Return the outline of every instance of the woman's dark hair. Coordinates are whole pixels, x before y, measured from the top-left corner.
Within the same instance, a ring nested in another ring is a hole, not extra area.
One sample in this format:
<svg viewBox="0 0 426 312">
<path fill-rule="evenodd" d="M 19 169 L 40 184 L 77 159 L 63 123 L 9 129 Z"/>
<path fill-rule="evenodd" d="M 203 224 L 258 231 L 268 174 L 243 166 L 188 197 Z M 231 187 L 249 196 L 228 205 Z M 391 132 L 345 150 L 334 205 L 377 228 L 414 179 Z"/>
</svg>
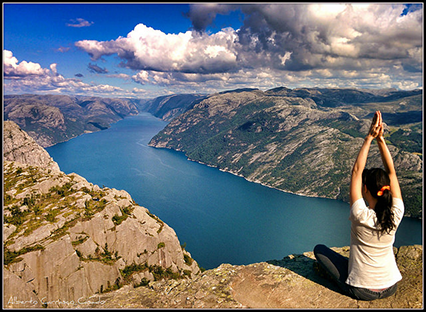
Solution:
<svg viewBox="0 0 426 312">
<path fill-rule="evenodd" d="M 384 186 L 389 186 L 390 182 L 389 175 L 383 169 L 379 168 L 373 168 L 371 169 L 364 169 L 362 176 L 362 182 L 367 188 L 373 197 L 377 199 L 377 202 L 374 208 L 377 218 L 377 222 L 376 226 L 378 227 L 381 234 L 388 233 L 395 228 L 394 219 L 394 215 L 391 209 L 392 205 L 392 196 L 390 190 L 385 189 L 380 197 L 378 193 L 382 188 Z"/>
</svg>

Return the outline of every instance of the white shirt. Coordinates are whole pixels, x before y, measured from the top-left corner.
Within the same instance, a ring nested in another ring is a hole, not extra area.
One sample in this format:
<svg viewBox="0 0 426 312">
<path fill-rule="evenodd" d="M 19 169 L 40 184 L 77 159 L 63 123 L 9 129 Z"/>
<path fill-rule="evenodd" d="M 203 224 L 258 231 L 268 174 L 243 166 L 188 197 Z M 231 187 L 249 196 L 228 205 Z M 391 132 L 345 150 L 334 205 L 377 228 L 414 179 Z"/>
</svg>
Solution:
<svg viewBox="0 0 426 312">
<path fill-rule="evenodd" d="M 392 206 L 392 210 L 394 214 L 394 222 L 396 227 L 389 233 L 380 234 L 377 230 L 376 223 L 377 218 L 374 210 L 367 207 L 363 198 L 354 202 L 351 208 L 349 220 L 351 221 L 351 240 L 348 277 L 346 283 L 352 286 L 356 287 L 372 289 L 380 289 L 390 287 L 402 279 L 400 272 L 397 266 L 393 250 L 393 244 L 395 240 L 395 232 L 401 221 L 404 213 L 404 205 L 402 200 L 398 198 L 393 198 Z"/>
</svg>

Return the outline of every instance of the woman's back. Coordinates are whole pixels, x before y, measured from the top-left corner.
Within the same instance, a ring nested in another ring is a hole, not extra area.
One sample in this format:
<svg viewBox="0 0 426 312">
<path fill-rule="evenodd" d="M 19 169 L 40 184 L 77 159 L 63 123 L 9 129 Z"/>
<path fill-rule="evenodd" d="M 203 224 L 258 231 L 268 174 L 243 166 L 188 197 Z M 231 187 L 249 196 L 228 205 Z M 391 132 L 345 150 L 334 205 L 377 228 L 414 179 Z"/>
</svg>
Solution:
<svg viewBox="0 0 426 312">
<path fill-rule="evenodd" d="M 394 213 L 394 220 L 395 228 L 388 233 L 381 233 L 377 227 L 377 220 L 374 210 L 368 208 L 365 204 L 364 200 L 360 199 L 352 205 L 350 214 L 351 226 L 351 243 L 347 284 L 357 287 L 370 288 L 385 288 L 393 285 L 401 279 L 400 273 L 397 267 L 393 250 L 393 245 L 397 228 L 403 216 L 404 210 L 404 205 L 401 199 L 395 197 L 393 200 L 392 209 Z"/>
</svg>

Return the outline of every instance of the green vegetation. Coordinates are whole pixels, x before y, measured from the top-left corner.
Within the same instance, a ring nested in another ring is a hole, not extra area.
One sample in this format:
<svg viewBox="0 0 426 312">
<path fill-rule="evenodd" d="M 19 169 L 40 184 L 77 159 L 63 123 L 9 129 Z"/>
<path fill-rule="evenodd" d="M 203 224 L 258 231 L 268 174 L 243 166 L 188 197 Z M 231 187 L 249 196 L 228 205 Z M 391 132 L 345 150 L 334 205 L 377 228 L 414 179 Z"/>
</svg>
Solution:
<svg viewBox="0 0 426 312">
<path fill-rule="evenodd" d="M 67 233 L 69 227 L 75 224 L 79 219 L 83 220 L 91 217 L 96 213 L 103 210 L 108 202 L 104 199 L 100 199 L 105 196 L 104 190 L 93 191 L 84 187 L 79 191 L 73 188 L 75 183 L 72 179 L 68 182 L 51 187 L 47 192 L 43 193 L 36 190 L 29 192 L 29 188 L 33 187 L 38 181 L 42 181 L 46 179 L 46 174 L 39 168 L 30 166 L 26 167 L 14 167 L 12 163 L 4 167 L 4 222 L 18 227 L 15 232 L 11 234 L 10 239 L 24 227 L 25 228 L 24 235 L 29 235 L 39 227 L 48 223 L 53 223 L 57 221 L 59 217 L 68 219 L 63 226 L 52 233 L 51 239 L 58 239 Z M 78 199 L 82 197 L 81 192 L 90 195 L 91 200 L 86 200 L 83 208 L 76 205 Z M 28 193 L 23 198 L 18 196 L 24 191 Z M 123 211 L 128 212 L 129 208 L 125 208 Z"/>
<path fill-rule="evenodd" d="M 79 245 L 83 243 L 90 237 L 87 236 L 85 236 L 78 239 L 79 240 L 73 241 L 71 242 L 74 247 Z"/>
<path fill-rule="evenodd" d="M 394 145 L 399 148 L 412 153 L 422 154 L 422 124 L 416 124 L 405 128 L 399 128 L 388 136 L 387 135 L 387 139 Z"/>
<path fill-rule="evenodd" d="M 159 242 L 161 243 L 158 243 L 157 247 L 158 249 L 163 248 L 165 247 L 165 243 L 163 242 Z"/>
<path fill-rule="evenodd" d="M 184 255 L 184 260 L 186 265 L 191 266 L 193 262 L 193 260 L 189 255 L 185 254 Z"/>
<path fill-rule="evenodd" d="M 18 262 L 22 260 L 23 259 L 18 257 L 29 252 L 40 250 L 44 250 L 44 247 L 38 244 L 37 245 L 29 247 L 25 247 L 18 251 L 11 251 L 4 247 L 4 265 L 8 265 L 12 263 Z"/>
<path fill-rule="evenodd" d="M 158 265 L 148 265 L 147 263 L 137 264 L 133 263 L 133 264 L 125 266 L 125 268 L 119 270 L 124 280 L 124 283 L 128 283 L 131 277 L 134 273 L 138 273 L 148 271 L 153 274 L 155 282 L 164 279 L 180 279 L 186 276 L 191 275 L 191 271 L 183 271 L 182 274 L 178 272 L 173 272 L 172 267 L 164 268 Z M 145 281 L 138 286 L 143 286 L 141 284 L 148 285 L 146 278 Z"/>
<path fill-rule="evenodd" d="M 162 230 L 164 226 L 164 222 L 159 219 L 158 217 L 151 213 L 152 212 L 147 211 L 147 214 L 157 222 L 160 226 L 158 230 L 157 229 L 157 233 L 160 233 Z"/>
<path fill-rule="evenodd" d="M 115 225 L 119 225 L 128 218 L 131 214 L 133 209 L 132 206 L 127 206 L 129 207 L 120 208 L 121 214 L 121 216 L 117 215 L 114 215 L 112 219 Z"/>
</svg>

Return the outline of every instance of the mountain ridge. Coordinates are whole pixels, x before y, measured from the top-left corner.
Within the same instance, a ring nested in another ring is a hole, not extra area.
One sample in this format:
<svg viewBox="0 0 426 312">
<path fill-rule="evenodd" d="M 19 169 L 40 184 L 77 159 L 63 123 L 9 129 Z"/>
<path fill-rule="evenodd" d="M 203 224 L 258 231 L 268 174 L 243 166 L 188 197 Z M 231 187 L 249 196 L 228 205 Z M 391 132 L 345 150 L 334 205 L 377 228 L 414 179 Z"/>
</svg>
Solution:
<svg viewBox="0 0 426 312">
<path fill-rule="evenodd" d="M 407 207 L 406 216 L 421 217 L 422 189 L 422 90 L 400 91 L 393 89 L 374 90 L 307 88 L 295 88 L 280 87 L 264 91 L 254 88 L 246 88 L 225 91 L 210 95 L 192 94 L 170 95 L 149 100 L 137 99 L 105 99 L 86 97 L 22 95 L 24 96 L 5 96 L 5 118 L 15 121 L 42 146 L 49 146 L 64 141 L 88 131 L 96 131 L 108 128 L 110 124 L 138 112 L 146 111 L 169 122 L 168 126 L 151 140 L 150 146 L 170 148 L 185 152 L 189 159 L 241 176 L 250 181 L 300 195 L 331 198 L 347 201 L 348 173 L 358 142 L 365 134 L 375 110 L 380 109 L 386 123 L 387 139 L 391 149 L 400 165 L 404 199 Z M 200 122 L 195 135 L 182 134 L 187 126 L 179 128 L 176 124 L 194 112 Z M 305 170 L 306 174 L 301 175 L 299 181 L 312 181 L 315 185 L 295 186 L 299 182 L 295 178 Z M 83 110 L 90 112 L 88 116 L 79 118 Z M 167 137 L 165 133 L 173 128 L 174 133 Z M 311 171 L 306 171 L 305 165 L 312 166 Z M 318 162 L 316 155 L 322 157 L 323 162 Z M 378 154 L 373 145 L 374 158 Z M 260 144 L 256 141 L 270 140 Z M 373 166 L 382 166 L 373 162 Z"/>
<path fill-rule="evenodd" d="M 421 119 L 422 115 L 421 96 L 418 92 L 400 92 L 398 96 L 391 95 L 392 101 L 382 102 L 367 102 L 354 105 L 336 101 L 333 107 L 326 103 L 325 99 L 329 98 L 329 92 L 343 93 L 338 98 L 352 97 L 352 89 L 347 96 L 347 90 L 328 90 L 323 98 L 320 89 L 296 89 L 280 88 L 266 91 L 241 89 L 235 92 L 230 91 L 210 95 L 172 121 L 150 141 L 149 146 L 160 148 L 168 148 L 183 152 L 190 159 L 243 177 L 250 181 L 259 183 L 288 192 L 309 196 L 330 198 L 348 201 L 350 171 L 359 148 L 371 122 L 370 115 L 379 108 L 385 117 L 390 115 L 403 114 L 410 116 L 409 123 L 400 124 L 400 119 L 385 120 L 389 147 L 397 167 L 407 208 L 407 216 L 422 217 L 422 168 Z M 377 146 L 373 144 L 367 166 L 382 167 Z M 389 92 L 378 95 L 368 95 L 369 100 L 372 96 L 376 99 L 389 97 Z M 359 91 L 355 91 L 355 98 L 359 98 Z M 413 149 L 406 151 L 402 150 L 407 146 Z M 294 91 L 296 96 L 289 96 Z M 394 101 L 395 96 L 401 99 Z"/>
<path fill-rule="evenodd" d="M 57 143 L 63 142 L 84 133 L 97 131 L 106 129 L 112 124 L 128 116 L 134 115 L 139 112 L 138 107 L 144 101 L 129 99 L 113 99 L 94 97 L 73 96 L 61 95 L 36 95 L 27 94 L 23 95 L 4 95 L 4 119 L 14 121 L 33 138 L 39 144 L 43 147 L 51 146 Z"/>
</svg>

